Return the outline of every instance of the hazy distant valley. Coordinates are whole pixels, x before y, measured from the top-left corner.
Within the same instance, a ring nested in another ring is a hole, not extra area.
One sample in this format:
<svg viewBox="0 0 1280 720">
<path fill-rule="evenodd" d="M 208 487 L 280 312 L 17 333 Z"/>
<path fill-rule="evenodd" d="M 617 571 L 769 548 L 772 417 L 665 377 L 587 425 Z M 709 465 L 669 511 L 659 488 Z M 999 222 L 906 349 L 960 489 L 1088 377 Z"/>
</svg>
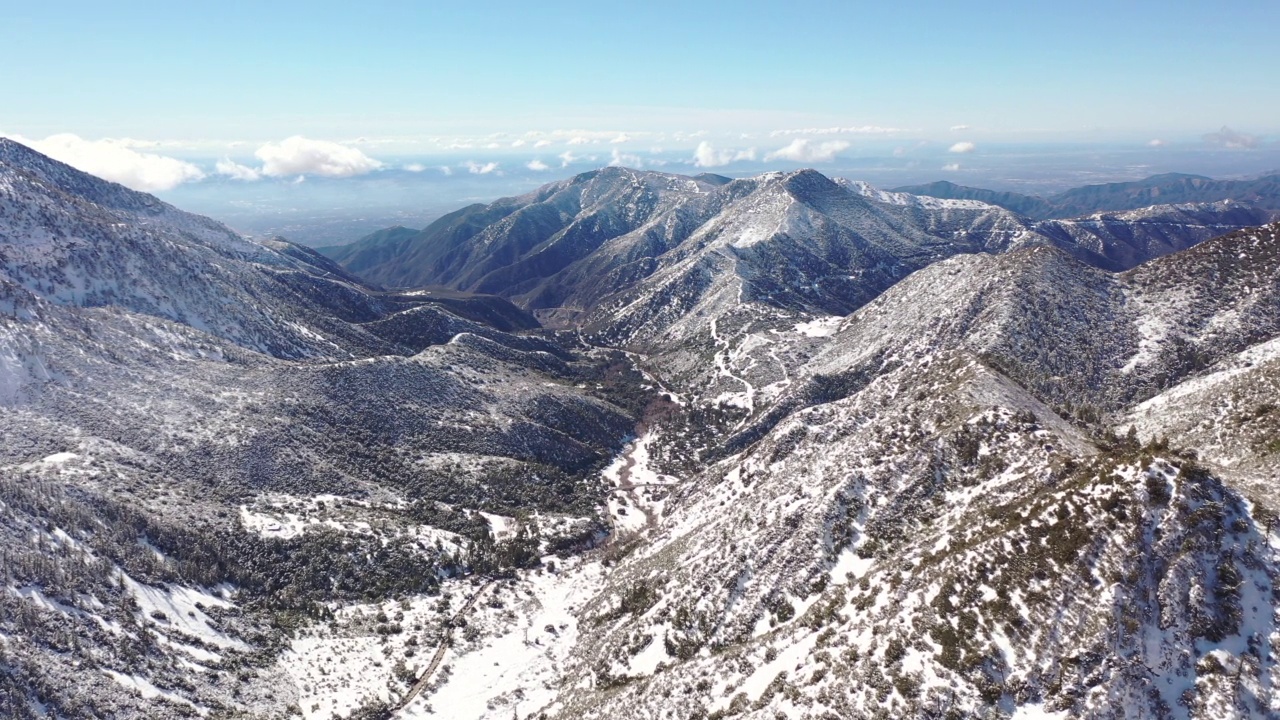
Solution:
<svg viewBox="0 0 1280 720">
<path fill-rule="evenodd" d="M 1232 182 L 1187 175 L 1026 195 L 939 184 L 895 190 L 809 169 L 736 177 L 603 167 L 487 202 L 457 204 L 343 244 L 296 236 L 259 240 L 0 140 L 0 716 L 19 718 L 968 718 L 1280 717 L 1276 642 L 1280 642 L 1280 188 L 1273 175 Z"/>
</svg>

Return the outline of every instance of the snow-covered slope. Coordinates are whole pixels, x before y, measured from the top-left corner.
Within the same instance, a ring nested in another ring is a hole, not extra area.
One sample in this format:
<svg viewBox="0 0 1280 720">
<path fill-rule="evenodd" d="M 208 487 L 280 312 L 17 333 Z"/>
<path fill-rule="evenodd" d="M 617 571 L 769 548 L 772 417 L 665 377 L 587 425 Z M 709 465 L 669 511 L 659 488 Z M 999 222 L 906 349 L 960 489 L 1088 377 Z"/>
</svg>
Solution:
<svg viewBox="0 0 1280 720">
<path fill-rule="evenodd" d="M 524 545 L 497 545 L 485 516 L 539 514 L 548 546 L 588 545 L 603 529 L 595 510 L 604 489 L 595 475 L 622 445 L 648 395 L 624 355 L 555 339 L 506 300 L 445 291 L 398 294 L 375 292 L 324 258 L 282 241 L 248 242 L 215 223 L 75 171 L 6 141 L 0 143 L 0 478 L 0 715 L 17 718 L 50 711 L 63 717 L 171 717 L 239 712 L 285 716 L 300 693 L 276 663 L 287 627 L 325 615 L 327 603 L 430 590 L 465 566 L 507 562 Z M 263 533 L 249 510 L 282 495 L 329 498 L 314 514 L 333 519 L 337 506 L 354 503 L 343 520 L 327 519 L 300 533 Z"/>
<path fill-rule="evenodd" d="M 600 591 L 577 615 L 596 629 L 577 643 L 577 658 L 548 714 L 552 717 L 664 717 L 676 706 L 743 717 L 928 717 L 949 712 L 963 716 L 1043 710 L 1073 717 L 1254 717 L 1280 711 L 1264 690 L 1275 682 L 1277 558 L 1270 529 L 1239 496 L 1189 461 L 1135 448 L 1103 453 L 1017 387 L 963 354 L 923 357 L 875 378 L 857 395 L 795 414 L 751 448 L 690 479 L 667 508 L 670 517 L 610 573 Z"/>
<path fill-rule="evenodd" d="M 663 315 L 684 316 L 707 297 L 727 293 L 774 307 L 843 314 L 860 305 L 907 274 L 939 258 L 961 253 L 1005 252 L 1033 245 L 1055 246 L 1095 266 L 1121 270 L 1229 230 L 1262 222 L 1263 216 L 1239 205 L 1170 206 L 1069 221 L 1034 222 L 999 207 L 972 200 L 946 200 L 881 191 L 864 183 L 829 179 L 811 169 L 722 182 L 620 168 L 606 168 L 546 186 L 529 194 L 463 210 L 446 217 L 415 237 L 378 238 L 334 251 L 348 268 L 376 282 L 398 286 L 446 284 L 457 288 L 501 294 L 557 325 L 616 325 L 617 332 L 631 337 L 635 325 L 668 324 Z"/>
<path fill-rule="evenodd" d="M 380 310 L 371 298 L 309 251 L 284 252 L 281 243 L 276 247 L 250 242 L 212 221 L 184 213 L 151 198 L 63 166 L 9 140 L 0 140 L 0 277 L 54 303 L 86 307 L 111 306 L 176 321 L 257 351 L 280 357 L 367 354 L 364 348 L 387 345 L 339 320 L 374 316 Z"/>
</svg>

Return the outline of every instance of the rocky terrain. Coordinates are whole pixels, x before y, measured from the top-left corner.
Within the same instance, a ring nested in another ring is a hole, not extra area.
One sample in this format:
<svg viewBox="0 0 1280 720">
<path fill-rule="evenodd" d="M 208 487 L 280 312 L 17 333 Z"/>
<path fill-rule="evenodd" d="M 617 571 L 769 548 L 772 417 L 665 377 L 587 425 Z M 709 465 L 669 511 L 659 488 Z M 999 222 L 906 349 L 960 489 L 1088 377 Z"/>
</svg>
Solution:
<svg viewBox="0 0 1280 720">
<path fill-rule="evenodd" d="M 385 232 L 327 259 L 282 240 L 252 244 L 216 225 L 0 141 L 0 466 L 0 712 L 8 717 L 797 718 L 1277 717 L 1278 510 L 1280 227 L 1235 202 L 1130 209 L 1067 219 L 1036 219 L 974 199 L 935 199 L 799 171 L 734 181 L 607 168 L 446 217 L 423 232 Z"/>
</svg>

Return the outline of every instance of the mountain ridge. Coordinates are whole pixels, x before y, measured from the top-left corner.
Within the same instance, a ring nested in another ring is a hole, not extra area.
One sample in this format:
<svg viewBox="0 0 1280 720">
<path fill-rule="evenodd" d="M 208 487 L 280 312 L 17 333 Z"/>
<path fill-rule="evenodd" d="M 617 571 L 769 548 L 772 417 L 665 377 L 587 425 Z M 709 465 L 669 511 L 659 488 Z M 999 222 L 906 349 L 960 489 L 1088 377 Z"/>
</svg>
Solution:
<svg viewBox="0 0 1280 720">
<path fill-rule="evenodd" d="M 946 181 L 899 187 L 894 191 L 942 198 L 973 199 L 1004 207 L 1036 219 L 1063 219 L 1101 212 L 1120 212 L 1160 204 L 1210 203 L 1230 200 L 1273 212 L 1280 211 L 1280 174 L 1272 173 L 1245 180 L 1217 180 L 1204 176 L 1181 173 L 1166 173 L 1148 177 L 1141 180 L 1082 186 L 1053 194 L 1043 198 L 1012 192 L 1003 192 L 963 186 Z"/>
</svg>

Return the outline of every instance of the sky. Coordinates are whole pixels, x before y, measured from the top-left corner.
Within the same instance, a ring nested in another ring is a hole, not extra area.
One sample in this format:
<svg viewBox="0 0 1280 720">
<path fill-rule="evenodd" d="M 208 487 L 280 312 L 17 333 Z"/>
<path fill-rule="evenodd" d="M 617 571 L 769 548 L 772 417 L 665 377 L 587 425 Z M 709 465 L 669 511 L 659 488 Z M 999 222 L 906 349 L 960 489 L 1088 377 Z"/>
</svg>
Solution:
<svg viewBox="0 0 1280 720">
<path fill-rule="evenodd" d="M 1092 147 L 1146 153 L 1139 166 L 1160 165 L 1158 152 L 1235 153 L 1242 174 L 1267 166 L 1256 155 L 1275 155 L 1280 137 L 1280 94 L 1273 92 L 1280 61 L 1280 3 L 1262 0 L 1032 3 L 1023 2 L 691 2 L 328 2 L 0 2 L 0 133 L 91 172 L 142 190 L 163 193 L 203 183 L 234 187 L 250 202 L 261 184 L 364 177 L 392 170 L 443 176 L 546 177 L 607 164 L 744 174 L 792 165 L 835 166 L 861 158 L 898 158 L 937 175 L 992 165 L 996 158 Z"/>
</svg>

